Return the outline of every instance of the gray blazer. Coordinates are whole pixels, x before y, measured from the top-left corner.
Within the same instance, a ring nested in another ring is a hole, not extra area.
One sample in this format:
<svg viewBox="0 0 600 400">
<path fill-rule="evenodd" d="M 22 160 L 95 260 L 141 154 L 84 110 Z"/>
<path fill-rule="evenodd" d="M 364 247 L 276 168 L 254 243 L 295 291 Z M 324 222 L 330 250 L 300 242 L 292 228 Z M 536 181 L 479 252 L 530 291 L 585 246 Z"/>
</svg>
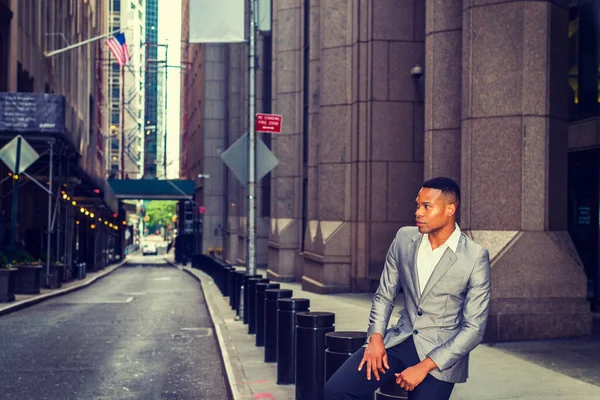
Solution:
<svg viewBox="0 0 600 400">
<path fill-rule="evenodd" d="M 421 296 L 418 287 L 418 272 L 416 266 L 417 251 L 423 236 L 416 227 L 403 227 L 397 233 L 388 251 L 379 286 L 374 296 L 369 319 L 368 337 L 377 331 L 383 335 L 386 349 L 403 342 L 412 335 L 420 359 L 431 358 L 439 367 L 430 374 L 439 380 L 458 383 L 467 381 L 469 352 L 482 341 L 487 321 L 491 296 L 491 276 L 489 254 L 487 250 L 462 233 L 455 253 L 448 247 L 431 275 Z M 405 300 L 405 308 L 400 311 L 398 322 L 392 328 L 386 329 L 400 288 L 402 287 Z"/>
</svg>

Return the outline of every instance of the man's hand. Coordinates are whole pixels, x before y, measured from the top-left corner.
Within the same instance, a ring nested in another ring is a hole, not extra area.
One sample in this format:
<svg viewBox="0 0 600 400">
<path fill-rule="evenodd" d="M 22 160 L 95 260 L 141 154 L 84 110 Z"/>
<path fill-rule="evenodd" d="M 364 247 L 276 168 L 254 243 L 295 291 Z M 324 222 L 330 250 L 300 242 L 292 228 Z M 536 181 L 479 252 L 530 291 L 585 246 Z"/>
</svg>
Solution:
<svg viewBox="0 0 600 400">
<path fill-rule="evenodd" d="M 429 372 L 433 370 L 438 368 L 436 364 L 429 357 L 420 363 L 406 369 L 400 373 L 395 373 L 396 379 L 396 383 L 403 389 L 408 391 L 412 391 L 416 387 L 425 379 Z"/>
<path fill-rule="evenodd" d="M 374 333 L 370 338 L 369 343 L 366 348 L 361 362 L 358 368 L 359 371 L 362 371 L 363 365 L 366 363 L 367 368 L 366 373 L 368 380 L 371 380 L 371 373 L 372 371 L 378 382 L 380 379 L 379 372 L 386 373 L 385 369 L 389 369 L 387 353 L 384 346 L 383 337 L 380 333 Z"/>
</svg>

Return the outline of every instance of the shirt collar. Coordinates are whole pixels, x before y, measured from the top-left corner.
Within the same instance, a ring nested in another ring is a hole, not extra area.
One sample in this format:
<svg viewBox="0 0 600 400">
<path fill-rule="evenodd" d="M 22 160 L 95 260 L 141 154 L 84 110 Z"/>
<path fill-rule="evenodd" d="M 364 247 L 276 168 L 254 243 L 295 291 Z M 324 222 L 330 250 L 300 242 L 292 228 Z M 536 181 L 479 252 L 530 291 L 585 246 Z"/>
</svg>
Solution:
<svg viewBox="0 0 600 400">
<path fill-rule="evenodd" d="M 447 239 L 445 243 L 440 246 L 441 248 L 448 247 L 455 253 L 456 253 L 458 246 L 461 234 L 461 231 L 457 223 L 455 223 L 455 229 L 448 239 Z M 429 245 L 429 249 L 431 249 L 431 246 L 429 241 L 428 234 L 424 234 L 423 243 L 427 243 Z"/>
<path fill-rule="evenodd" d="M 458 246 L 461 234 L 461 231 L 457 223 L 455 223 L 455 229 L 451 235 L 447 240 L 446 243 L 451 250 L 455 253 L 456 253 Z"/>
</svg>

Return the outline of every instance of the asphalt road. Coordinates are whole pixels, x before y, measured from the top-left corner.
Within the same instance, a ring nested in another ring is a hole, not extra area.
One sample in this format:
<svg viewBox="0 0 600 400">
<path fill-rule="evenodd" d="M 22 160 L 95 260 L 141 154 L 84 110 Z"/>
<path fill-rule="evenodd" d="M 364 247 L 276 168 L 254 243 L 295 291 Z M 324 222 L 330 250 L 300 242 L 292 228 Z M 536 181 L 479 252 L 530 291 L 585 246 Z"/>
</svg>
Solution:
<svg viewBox="0 0 600 400">
<path fill-rule="evenodd" d="M 140 264 L 130 263 L 85 289 L 57 298 L 0 318 L 0 398 L 16 400 L 37 399 L 65 400 L 116 399 L 205 399 L 226 400 L 225 378 L 217 344 L 199 283 L 191 276 L 167 265 L 161 256 L 137 256 L 132 261 Z"/>
</svg>

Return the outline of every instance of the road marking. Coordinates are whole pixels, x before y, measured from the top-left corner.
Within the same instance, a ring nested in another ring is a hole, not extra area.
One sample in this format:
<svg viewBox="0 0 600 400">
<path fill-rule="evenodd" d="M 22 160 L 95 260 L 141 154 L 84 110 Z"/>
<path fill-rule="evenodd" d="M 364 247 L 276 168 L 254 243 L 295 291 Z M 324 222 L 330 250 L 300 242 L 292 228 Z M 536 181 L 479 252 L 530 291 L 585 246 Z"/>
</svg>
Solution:
<svg viewBox="0 0 600 400">
<path fill-rule="evenodd" d="M 153 280 L 157 281 L 170 280 L 173 278 L 171 277 L 160 277 L 158 278 L 154 278 Z"/>
<path fill-rule="evenodd" d="M 148 294 L 145 292 L 135 292 L 133 293 L 124 293 L 121 295 L 126 296 L 140 296 Z"/>
<path fill-rule="evenodd" d="M 96 300 L 86 300 L 71 302 L 66 302 L 64 303 L 79 304 L 120 304 L 131 303 L 134 299 L 133 295 L 129 297 L 121 300 L 106 300 L 102 299 Z"/>
</svg>

